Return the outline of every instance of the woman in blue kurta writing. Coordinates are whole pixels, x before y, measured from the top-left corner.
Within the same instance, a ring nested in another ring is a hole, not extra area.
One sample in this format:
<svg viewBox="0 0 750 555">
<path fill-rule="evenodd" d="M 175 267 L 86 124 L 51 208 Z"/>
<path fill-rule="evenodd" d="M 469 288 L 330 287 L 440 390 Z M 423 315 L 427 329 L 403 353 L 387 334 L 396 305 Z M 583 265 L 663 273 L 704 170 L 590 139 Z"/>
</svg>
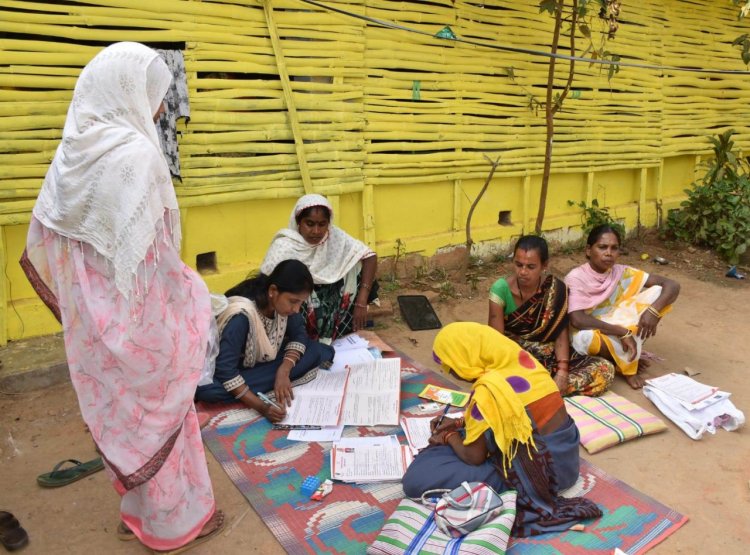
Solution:
<svg viewBox="0 0 750 555">
<path fill-rule="evenodd" d="M 331 362 L 334 355 L 333 348 L 310 339 L 306 332 L 300 308 L 313 289 L 313 279 L 307 267 L 297 260 L 286 260 L 279 263 L 268 276 L 261 274 L 257 277 L 246 280 L 226 292 L 228 305 L 217 318 L 220 341 L 212 383 L 197 387 L 196 400 L 210 402 L 231 402 L 238 400 L 247 406 L 258 411 L 274 423 L 282 420 L 293 397 L 291 382 L 302 377 L 311 370 Z M 262 401 L 256 394 L 274 391 L 278 404 L 269 404 Z"/>
</svg>

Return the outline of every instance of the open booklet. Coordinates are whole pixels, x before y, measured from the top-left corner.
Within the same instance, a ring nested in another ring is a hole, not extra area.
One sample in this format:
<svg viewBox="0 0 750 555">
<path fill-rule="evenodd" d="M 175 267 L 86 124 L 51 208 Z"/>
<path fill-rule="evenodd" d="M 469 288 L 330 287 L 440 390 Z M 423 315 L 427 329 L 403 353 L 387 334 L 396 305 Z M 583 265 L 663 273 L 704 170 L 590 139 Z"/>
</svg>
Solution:
<svg viewBox="0 0 750 555">
<path fill-rule="evenodd" d="M 400 358 L 395 358 L 371 360 L 336 372 L 319 371 L 315 379 L 304 385 L 294 388 L 294 398 L 285 418 L 279 424 L 285 427 L 355 425 L 355 426 L 398 425 L 400 408 Z"/>
<path fill-rule="evenodd" d="M 338 426 L 340 419 L 349 372 L 346 368 L 345 370 L 340 372 L 333 372 L 319 371 L 315 379 L 293 389 L 294 399 L 287 409 L 287 415 L 280 423 L 284 427 L 305 426 Z"/>
<path fill-rule="evenodd" d="M 333 444 L 330 454 L 331 477 L 336 480 L 359 483 L 390 481 L 400 481 L 413 459 L 410 448 L 405 445 L 400 445 L 396 436 L 386 436 L 347 438 Z"/>
</svg>

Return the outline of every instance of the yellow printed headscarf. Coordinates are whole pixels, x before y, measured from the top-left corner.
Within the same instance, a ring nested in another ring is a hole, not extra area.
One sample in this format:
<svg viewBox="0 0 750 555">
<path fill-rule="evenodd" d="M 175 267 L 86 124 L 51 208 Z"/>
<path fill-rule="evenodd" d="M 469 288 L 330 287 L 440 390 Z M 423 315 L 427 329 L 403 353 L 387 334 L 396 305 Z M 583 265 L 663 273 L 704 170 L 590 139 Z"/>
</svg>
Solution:
<svg viewBox="0 0 750 555">
<path fill-rule="evenodd" d="M 473 396 L 466 410 L 466 444 L 472 443 L 490 427 L 497 445 L 503 454 L 503 465 L 506 469 L 514 457 L 519 444 L 533 447 L 532 425 L 525 408 L 529 404 L 558 390 L 546 369 L 516 343 L 489 326 L 471 322 L 457 322 L 444 327 L 437 335 L 434 344 L 434 353 L 444 368 L 452 370 L 463 379 L 473 382 Z"/>
</svg>

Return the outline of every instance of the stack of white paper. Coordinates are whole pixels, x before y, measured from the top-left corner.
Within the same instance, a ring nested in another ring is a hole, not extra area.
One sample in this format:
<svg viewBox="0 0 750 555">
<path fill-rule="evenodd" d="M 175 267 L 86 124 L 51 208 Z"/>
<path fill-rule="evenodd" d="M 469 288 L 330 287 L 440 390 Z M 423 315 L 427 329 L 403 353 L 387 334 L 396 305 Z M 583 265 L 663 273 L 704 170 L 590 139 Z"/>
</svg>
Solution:
<svg viewBox="0 0 750 555">
<path fill-rule="evenodd" d="M 718 392 L 718 388 L 703 384 L 687 376 L 674 373 L 670 373 L 660 377 L 646 380 L 645 382 L 678 400 L 687 408 L 691 410 L 697 405 L 701 404 L 710 399 Z"/>
<path fill-rule="evenodd" d="M 657 408 L 693 439 L 700 439 L 705 432 L 715 433 L 717 426 L 729 431 L 733 431 L 745 424 L 745 416 L 729 399 L 730 393 L 721 391 L 717 388 L 703 384 L 687 376 L 672 373 L 660 377 L 647 380 L 642 392 L 657 406 Z"/>
<path fill-rule="evenodd" d="M 335 372 L 342 371 L 354 365 L 369 363 L 375 359 L 368 349 L 369 342 L 356 334 L 351 334 L 335 340 L 332 345 L 335 350 L 335 356 L 330 371 Z"/>
<path fill-rule="evenodd" d="M 369 342 L 358 335 L 353 333 L 337 339 L 332 344 L 337 353 L 357 349 L 367 349 Z"/>
<path fill-rule="evenodd" d="M 386 436 L 347 438 L 335 443 L 331 450 L 331 477 L 335 480 L 358 483 L 393 481 L 400 481 L 413 458 L 409 447 L 400 445 L 396 436 Z"/>
</svg>

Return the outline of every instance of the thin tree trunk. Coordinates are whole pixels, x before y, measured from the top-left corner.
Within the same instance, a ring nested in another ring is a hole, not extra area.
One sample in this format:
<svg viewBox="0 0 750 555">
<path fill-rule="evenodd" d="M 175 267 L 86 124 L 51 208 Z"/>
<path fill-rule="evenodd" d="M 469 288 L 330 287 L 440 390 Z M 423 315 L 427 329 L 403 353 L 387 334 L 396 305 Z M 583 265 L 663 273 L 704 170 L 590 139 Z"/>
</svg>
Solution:
<svg viewBox="0 0 750 555">
<path fill-rule="evenodd" d="M 575 70 L 575 60 L 570 61 L 568 77 L 566 84 L 557 102 L 553 103 L 554 82 L 556 63 L 556 58 L 551 56 L 549 64 L 545 106 L 546 137 L 544 163 L 538 212 L 534 230 L 537 235 L 541 234 L 545 213 L 550 178 L 554 135 L 554 117 L 567 96 L 573 81 Z M 555 24 L 551 49 L 551 54 L 556 54 L 558 50 L 560 35 L 563 19 L 563 11 L 565 0 L 560 0 L 556 7 L 555 16 Z M 578 0 L 573 0 L 571 20 L 570 49 L 571 56 L 575 56 L 575 38 L 578 15 Z"/>
<path fill-rule="evenodd" d="M 485 154 L 484 156 L 492 166 L 489 173 L 482 188 L 473 202 L 468 212 L 466 226 L 466 257 L 470 256 L 471 252 L 471 247 L 473 244 L 473 240 L 471 236 L 471 222 L 475 208 L 486 191 L 496 170 L 500 161 L 500 156 L 497 157 L 494 162 Z"/>
</svg>

